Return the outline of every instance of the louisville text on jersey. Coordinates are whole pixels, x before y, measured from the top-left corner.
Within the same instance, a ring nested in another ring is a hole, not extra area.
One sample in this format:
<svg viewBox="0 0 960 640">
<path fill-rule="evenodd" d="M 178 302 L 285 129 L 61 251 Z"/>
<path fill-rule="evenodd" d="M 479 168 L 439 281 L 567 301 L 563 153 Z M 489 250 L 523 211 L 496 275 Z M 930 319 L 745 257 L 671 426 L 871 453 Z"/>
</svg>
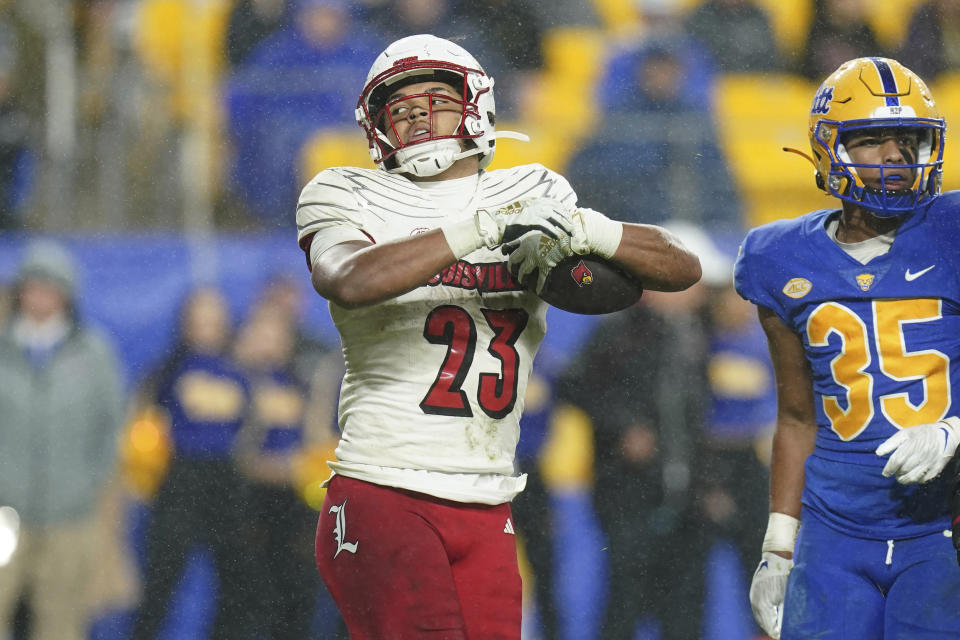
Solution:
<svg viewBox="0 0 960 640">
<path fill-rule="evenodd" d="M 508 270 L 506 262 L 492 262 L 475 264 L 461 260 L 455 263 L 429 280 L 427 284 L 431 286 L 440 285 L 475 290 L 481 293 L 509 292 L 522 290 L 521 286 L 516 281 Z"/>
</svg>

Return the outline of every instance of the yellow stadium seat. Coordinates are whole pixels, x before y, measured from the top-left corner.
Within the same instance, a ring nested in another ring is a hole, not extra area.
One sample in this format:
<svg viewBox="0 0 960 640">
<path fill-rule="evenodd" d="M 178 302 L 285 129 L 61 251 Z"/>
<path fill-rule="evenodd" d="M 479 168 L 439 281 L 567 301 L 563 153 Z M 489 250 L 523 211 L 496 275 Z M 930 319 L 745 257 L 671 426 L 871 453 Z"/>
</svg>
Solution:
<svg viewBox="0 0 960 640">
<path fill-rule="evenodd" d="M 600 70 L 606 47 L 604 35 L 601 30 L 587 27 L 554 27 L 545 32 L 542 41 L 544 65 L 548 73 L 560 75 L 570 80 L 593 82 Z"/>
<path fill-rule="evenodd" d="M 803 48 L 813 15 L 812 0 L 754 0 L 755 4 L 766 10 L 770 18 L 776 39 L 781 50 L 788 60 L 798 58 Z"/>
<path fill-rule="evenodd" d="M 747 211 L 745 222 L 750 227 L 778 219 L 795 217 L 812 210 L 833 205 L 815 186 L 812 165 L 800 156 L 782 151 L 782 147 L 791 147 L 809 154 L 807 132 L 809 105 L 816 87 L 804 80 L 791 75 L 731 74 L 718 78 L 715 97 L 715 111 L 719 138 L 745 201 Z"/>
<path fill-rule="evenodd" d="M 944 156 L 944 190 L 960 189 L 960 141 L 948 134 L 953 128 L 960 126 L 960 71 L 941 75 L 930 88 L 940 113 L 946 120 L 948 132 Z"/>
<path fill-rule="evenodd" d="M 501 139 L 497 141 L 496 153 L 489 169 L 491 170 L 510 167 L 522 164 L 539 163 L 551 169 L 562 173 L 575 147 L 576 140 L 572 135 L 564 135 L 564 128 L 558 128 L 546 123 L 536 123 L 532 120 L 524 123 L 498 123 L 497 128 L 503 130 L 519 131 L 530 136 L 530 143 L 509 139 Z"/>
<path fill-rule="evenodd" d="M 625 29 L 629 29 L 635 26 L 638 20 L 639 16 L 634 4 L 634 0 L 593 0 L 594 9 L 605 30 L 611 33 L 621 32 Z"/>
<path fill-rule="evenodd" d="M 145 0 L 138 7 L 135 37 L 135 48 L 146 69 L 170 92 L 173 109 L 180 117 L 188 117 L 198 101 L 207 99 L 208 89 L 224 68 L 226 27 L 232 3 L 228 0 L 206 0 L 202 2 L 191 2 L 183 0 Z"/>
<path fill-rule="evenodd" d="M 594 89 L 605 58 L 606 46 L 603 31 L 587 27 L 557 27 L 548 30 L 543 37 L 544 70 L 536 81 L 537 85 L 530 93 L 521 122 L 514 124 L 498 123 L 498 128 L 522 131 L 531 136 L 532 143 L 523 145 L 508 141 L 505 145 L 499 142 L 493 168 L 528 162 L 540 162 L 555 170 L 561 170 L 591 121 L 596 106 Z"/>
<path fill-rule="evenodd" d="M 366 141 L 359 127 L 338 127 L 319 129 L 302 147 L 300 153 L 301 183 L 305 183 L 323 169 L 339 166 L 349 166 L 365 168 L 375 168 L 374 164 L 370 158 Z"/>
<path fill-rule="evenodd" d="M 552 490 L 569 490 L 587 488 L 593 482 L 594 462 L 594 448 L 592 423 L 588 415 L 579 408 L 564 404 L 556 409 L 550 419 L 550 431 L 539 462 L 540 471 L 546 486 Z"/>
<path fill-rule="evenodd" d="M 899 0 L 895 2 L 870 2 L 867 14 L 869 23 L 876 33 L 879 43 L 888 50 L 895 50 L 899 48 L 906 34 L 910 20 L 916 7 L 927 0 Z"/>
</svg>

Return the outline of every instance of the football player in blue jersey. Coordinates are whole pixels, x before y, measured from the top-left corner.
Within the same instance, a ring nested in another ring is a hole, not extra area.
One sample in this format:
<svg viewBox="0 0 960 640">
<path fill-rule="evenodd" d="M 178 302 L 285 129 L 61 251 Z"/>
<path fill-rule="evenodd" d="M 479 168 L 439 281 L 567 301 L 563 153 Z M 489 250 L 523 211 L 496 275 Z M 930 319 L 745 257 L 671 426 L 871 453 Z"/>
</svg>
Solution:
<svg viewBox="0 0 960 640">
<path fill-rule="evenodd" d="M 778 389 L 778 415 L 771 474 L 770 514 L 760 562 L 749 594 L 757 622 L 774 638 L 921 640 L 960 639 L 960 575 L 949 536 L 947 468 L 960 438 L 960 336 L 960 192 L 940 193 L 945 124 L 924 81 L 893 59 L 861 58 L 847 62 L 821 84 L 810 111 L 809 134 L 818 187 L 839 199 L 839 206 L 756 228 L 744 240 L 734 273 L 737 292 L 757 305 L 775 366 Z"/>
</svg>

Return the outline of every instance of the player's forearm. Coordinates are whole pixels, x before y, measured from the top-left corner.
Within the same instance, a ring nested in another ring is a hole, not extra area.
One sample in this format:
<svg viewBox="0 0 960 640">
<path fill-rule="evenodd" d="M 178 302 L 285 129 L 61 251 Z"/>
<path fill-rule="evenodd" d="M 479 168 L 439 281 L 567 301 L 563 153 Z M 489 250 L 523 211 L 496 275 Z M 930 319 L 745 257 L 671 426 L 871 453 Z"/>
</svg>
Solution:
<svg viewBox="0 0 960 640">
<path fill-rule="evenodd" d="M 454 262 L 455 258 L 441 231 L 435 230 L 410 238 L 361 247 L 356 245 L 351 249 L 340 247 L 333 247 L 319 257 L 313 268 L 313 285 L 320 295 L 345 308 L 356 308 L 372 305 L 399 296 L 420 286 Z"/>
<path fill-rule="evenodd" d="M 801 499 L 804 486 L 804 463 L 814 448 L 816 429 L 815 424 L 809 424 L 802 420 L 788 417 L 780 417 L 774 439 L 771 466 L 770 511 L 784 514 L 800 519 Z"/>
<path fill-rule="evenodd" d="M 614 260 L 637 277 L 647 290 L 668 291 L 678 291 L 686 289 L 698 282 L 702 274 L 700 262 L 696 255 L 687 250 L 671 232 L 653 225 L 624 223 L 621 242 L 613 256 Z"/>
</svg>

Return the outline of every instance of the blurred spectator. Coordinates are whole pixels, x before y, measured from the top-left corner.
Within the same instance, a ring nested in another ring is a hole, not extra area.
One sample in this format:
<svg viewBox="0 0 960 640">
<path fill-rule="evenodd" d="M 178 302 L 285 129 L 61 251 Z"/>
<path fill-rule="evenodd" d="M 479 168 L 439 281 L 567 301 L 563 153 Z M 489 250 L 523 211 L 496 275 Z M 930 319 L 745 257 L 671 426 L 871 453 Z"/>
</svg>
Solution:
<svg viewBox="0 0 960 640">
<path fill-rule="evenodd" d="M 807 78 L 818 82 L 835 71 L 843 62 L 858 57 L 884 55 L 879 45 L 874 31 L 867 19 L 868 5 L 862 0 L 814 0 L 813 18 L 805 42 L 798 72 Z"/>
<path fill-rule="evenodd" d="M 520 434 L 516 452 L 518 471 L 528 475 L 525 489 L 510 503 L 516 529 L 520 533 L 533 575 L 535 601 L 540 630 L 538 637 L 542 640 L 555 640 L 560 637 L 557 605 L 554 586 L 554 530 L 549 490 L 540 471 L 540 457 L 549 431 L 549 419 L 553 408 L 551 372 L 556 370 L 557 359 L 544 349 L 539 352 L 526 388 Z"/>
<path fill-rule="evenodd" d="M 293 361 L 296 332 L 289 316 L 280 308 L 268 304 L 255 308 L 239 332 L 234 350 L 236 359 L 250 379 L 252 394 L 250 415 L 238 439 L 238 464 L 251 483 L 250 510 L 254 517 L 249 523 L 254 548 L 261 550 L 255 557 L 256 573 L 248 578 L 250 585 L 256 585 L 260 627 L 271 640 L 300 640 L 308 637 L 322 583 L 314 565 L 313 535 L 318 517 L 300 495 L 298 467 L 311 442 L 305 427 L 308 399 L 307 384 L 296 376 Z"/>
<path fill-rule="evenodd" d="M 454 25 L 460 28 L 464 19 L 477 28 L 477 32 L 471 35 L 482 42 L 483 46 L 478 48 L 465 45 L 469 51 L 480 50 L 487 72 L 494 76 L 497 83 L 497 109 L 500 120 L 519 117 L 531 98 L 526 93 L 536 90 L 536 80 L 544 64 L 542 48 L 542 41 L 545 28 L 542 14 L 533 7 L 530 0 L 475 0 L 468 2 L 461 2 L 457 7 Z"/>
<path fill-rule="evenodd" d="M 319 128 L 353 122 L 355 105 L 369 66 L 380 52 L 381 42 L 354 23 L 351 13 L 352 4 L 347 0 L 294 0 L 291 22 L 260 43 L 234 71 L 227 81 L 225 91 L 229 133 L 233 146 L 232 188 L 252 215 L 269 225 L 281 225 L 293 220 L 289 213 L 296 203 L 301 181 L 297 173 L 302 144 Z"/>
<path fill-rule="evenodd" d="M 204 288 L 191 293 L 183 308 L 177 346 L 142 391 L 141 403 L 155 403 L 168 417 L 172 456 L 169 469 L 159 488 L 147 531 L 143 597 L 132 637 L 143 640 L 156 638 L 165 620 L 173 592 L 183 572 L 190 551 L 199 544 L 210 549 L 219 580 L 219 603 L 209 638 L 217 640 L 239 640 L 250 637 L 255 629 L 258 593 L 251 581 L 253 557 L 248 535 L 251 520 L 246 483 L 234 466 L 233 453 L 236 437 L 247 414 L 250 401 L 249 383 L 241 371 L 232 363 L 226 351 L 230 337 L 230 319 L 226 304 L 218 290 Z"/>
<path fill-rule="evenodd" d="M 712 53 L 718 72 L 750 72 L 779 70 L 781 66 L 779 54 L 769 16 L 751 0 L 708 0 L 698 6 L 686 20 L 687 31 Z"/>
<path fill-rule="evenodd" d="M 604 318 L 557 382 L 557 401 L 582 409 L 592 420 L 595 440 L 594 508 L 607 536 L 609 576 L 606 611 L 600 638 L 631 640 L 640 621 L 648 616 L 658 621 L 662 640 L 687 640 L 701 636 L 702 598 L 697 597 L 703 571 L 702 562 L 690 545 L 700 525 L 693 517 L 690 475 L 695 466 L 695 439 L 702 427 L 704 404 L 708 394 L 705 365 L 707 341 L 704 319 L 705 288 L 700 283 L 683 292 L 666 294 L 647 291 L 639 305 Z"/>
<path fill-rule="evenodd" d="M 657 81 L 661 85 L 676 85 L 671 91 L 676 94 L 675 99 L 688 108 L 706 110 L 710 108 L 713 85 L 714 63 L 708 50 L 695 40 L 686 29 L 680 8 L 671 0 L 636 0 L 636 4 L 645 25 L 645 31 L 639 40 L 613 49 L 603 71 L 598 90 L 598 101 L 605 112 L 633 112 L 644 106 L 635 102 L 637 85 L 649 56 L 663 57 L 663 52 L 668 52 L 675 61 L 674 79 L 668 82 L 666 78 Z"/>
<path fill-rule="evenodd" d="M 960 0 L 931 0 L 916 7 L 911 18 L 907 35 L 897 58 L 901 62 L 922 77 L 932 79 L 947 71 L 960 71 Z"/>
<path fill-rule="evenodd" d="M 711 329 L 708 366 L 710 389 L 710 405 L 704 427 L 703 446 L 696 483 L 706 539 L 700 548 L 707 550 L 718 540 L 728 540 L 737 548 L 741 562 L 743 583 L 747 585 L 755 567 L 754 552 L 762 543 L 768 507 L 768 495 L 762 488 L 769 486 L 769 460 L 773 428 L 776 416 L 776 392 L 769 354 L 754 308 L 734 291 L 732 281 L 732 260 L 727 257 L 723 278 L 711 280 L 710 321 Z"/>
<path fill-rule="evenodd" d="M 708 344 L 706 358 L 708 393 L 692 481 L 695 498 L 695 518 L 699 524 L 692 533 L 687 560 L 693 565 L 706 567 L 711 553 L 718 543 L 731 543 L 739 553 L 742 584 L 747 585 L 753 572 L 753 552 L 762 541 L 768 501 L 764 488 L 769 485 L 769 460 L 772 430 L 776 415 L 776 396 L 771 362 L 754 309 L 735 292 L 732 278 L 733 259 L 721 251 L 706 233 L 688 225 L 675 225 L 671 227 L 700 259 L 703 272 L 702 285 L 706 290 Z M 690 572 L 689 592 L 695 602 L 704 602 L 708 596 L 706 572 Z M 750 622 L 756 637 L 761 631 Z"/>
<path fill-rule="evenodd" d="M 6 329 L 14 303 L 13 299 L 14 295 L 13 287 L 9 284 L 5 282 L 0 282 L 0 332 Z"/>
<path fill-rule="evenodd" d="M 123 396 L 114 351 L 102 336 L 82 324 L 76 314 L 76 268 L 70 256 L 59 246 L 43 242 L 31 246 L 16 278 L 13 317 L 0 338 L 0 497 L 0 635 L 10 632 L 13 611 L 22 594 L 30 602 L 32 639 L 84 640 L 91 620 L 91 586 L 104 570 L 98 517 L 116 461 L 116 443 L 123 419 Z"/>
<path fill-rule="evenodd" d="M 272 308 L 281 313 L 292 326 L 294 343 L 291 356 L 293 373 L 297 379 L 310 383 L 319 374 L 326 375 L 328 381 L 342 373 L 342 365 L 337 365 L 336 360 L 343 360 L 339 350 L 334 351 L 326 341 L 312 334 L 305 326 L 304 312 L 306 300 L 303 288 L 303 279 L 285 271 L 274 273 L 269 279 L 266 285 L 260 292 L 255 303 L 257 308 Z M 324 371 L 318 371 L 322 367 Z"/>
<path fill-rule="evenodd" d="M 274 34 L 284 23 L 287 18 L 288 0 L 237 0 L 230 13 L 226 36 L 226 58 L 230 67 L 234 67 L 243 62 L 247 56 L 260 42 Z"/>
<path fill-rule="evenodd" d="M 706 102 L 710 84 L 706 78 L 701 79 L 704 85 L 692 93 L 688 86 L 693 63 L 681 43 L 651 38 L 632 53 L 630 65 L 618 63 L 617 81 L 607 80 L 607 87 L 616 87 L 616 98 L 607 103 L 606 113 L 599 117 L 591 139 L 571 158 L 568 173 L 581 201 L 618 220 L 657 224 L 674 217 L 716 227 L 738 230 L 741 224 L 741 202 L 724 157 L 716 140 Z"/>
<path fill-rule="evenodd" d="M 565 26 L 599 27 L 600 22 L 594 3 L 580 0 L 525 0 L 528 6 L 536 13 L 546 28 Z"/>
<path fill-rule="evenodd" d="M 24 209 L 33 185 L 33 142 L 30 135 L 30 123 L 27 115 L 22 109 L 15 96 L 15 83 L 19 54 L 19 36 L 13 28 L 4 22 L 0 22 L 0 230 L 22 227 Z"/>
<path fill-rule="evenodd" d="M 458 3 L 453 0 L 387 0 L 382 8 L 372 13 L 370 21 L 388 42 L 414 34 L 432 34 L 455 42 L 469 51 L 478 60 L 483 62 L 484 71 L 496 79 L 509 70 L 523 68 L 539 57 L 540 21 L 527 12 L 522 2 L 514 1 L 506 3 L 509 7 L 494 8 L 498 0 L 482 0 L 478 2 Z M 509 20 L 534 18 L 530 24 L 510 23 L 503 15 L 509 16 Z M 498 113 L 501 107 L 501 94 L 506 100 L 506 93 L 501 93 L 501 83 L 497 81 Z M 520 37 L 519 41 L 507 46 L 503 38 Z M 516 60 L 510 59 L 521 50 L 523 54 Z M 491 11 L 497 11 L 495 19 L 491 18 Z"/>
</svg>

